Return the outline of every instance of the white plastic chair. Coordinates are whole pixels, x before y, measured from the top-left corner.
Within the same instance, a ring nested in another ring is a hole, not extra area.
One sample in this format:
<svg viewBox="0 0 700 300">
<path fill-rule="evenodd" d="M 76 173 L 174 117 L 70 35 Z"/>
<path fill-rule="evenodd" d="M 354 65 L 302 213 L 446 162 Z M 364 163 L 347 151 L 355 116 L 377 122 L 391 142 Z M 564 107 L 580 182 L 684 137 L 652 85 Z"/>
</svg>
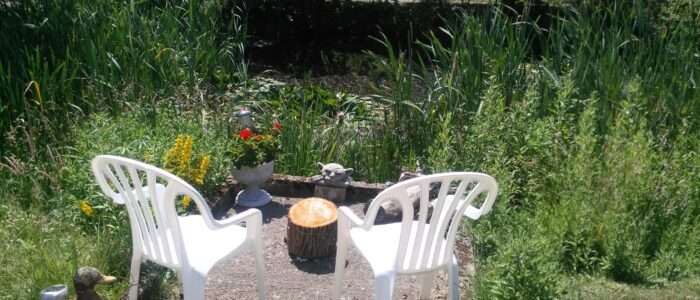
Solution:
<svg viewBox="0 0 700 300">
<path fill-rule="evenodd" d="M 391 299 L 396 275 L 418 275 L 421 283 L 420 290 L 421 299 L 429 298 L 433 283 L 434 276 L 437 271 L 447 269 L 449 278 L 449 299 L 459 299 L 459 284 L 457 259 L 453 252 L 455 237 L 465 211 L 480 194 L 488 193 L 485 202 L 480 210 L 487 213 L 494 202 L 497 191 L 497 183 L 491 176 L 480 173 L 455 172 L 424 176 L 397 183 L 378 194 L 369 206 L 364 221 L 357 217 L 348 207 L 340 207 L 338 217 L 338 234 L 333 297 L 340 300 L 348 243 L 352 242 L 370 264 L 375 276 L 375 298 L 381 300 Z M 382 202 L 397 201 L 402 208 L 402 222 L 382 225 L 373 225 Z M 432 183 L 439 183 L 440 187 L 437 197 L 432 203 L 432 213 L 429 212 L 430 189 Z M 414 220 L 413 196 L 417 190 L 420 203 L 417 218 Z"/>
<path fill-rule="evenodd" d="M 130 275 L 129 299 L 135 300 L 137 296 L 140 267 L 142 261 L 148 260 L 175 270 L 183 288 L 184 299 L 191 300 L 204 299 L 207 274 L 214 265 L 225 257 L 238 254 L 244 250 L 252 250 L 256 261 L 257 288 L 259 298 L 264 300 L 266 293 L 264 279 L 262 243 L 262 216 L 259 210 L 251 209 L 223 221 L 218 221 L 214 219 L 208 206 L 201 195 L 190 185 L 180 178 L 166 171 L 144 163 L 130 159 L 116 156 L 100 155 L 92 160 L 92 170 L 103 193 L 111 198 L 115 203 L 125 205 L 129 215 L 133 247 Z M 177 216 L 175 201 L 181 196 L 189 196 L 202 215 Z M 245 228 L 239 225 L 245 221 Z"/>
</svg>

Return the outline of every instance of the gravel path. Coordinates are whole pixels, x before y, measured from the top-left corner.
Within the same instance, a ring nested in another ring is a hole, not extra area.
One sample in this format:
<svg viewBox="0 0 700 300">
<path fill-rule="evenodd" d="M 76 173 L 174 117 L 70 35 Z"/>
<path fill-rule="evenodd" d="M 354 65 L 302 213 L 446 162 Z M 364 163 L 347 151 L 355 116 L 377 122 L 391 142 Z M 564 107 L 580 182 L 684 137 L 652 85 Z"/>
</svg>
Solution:
<svg viewBox="0 0 700 300">
<path fill-rule="evenodd" d="M 288 210 L 300 198 L 275 198 L 273 202 L 260 209 L 263 213 L 264 254 L 266 277 L 270 299 L 330 299 L 334 275 L 334 257 L 302 261 L 292 260 L 288 254 L 285 242 Z M 211 271 L 207 285 L 207 299 L 257 299 L 256 290 L 254 260 L 252 255 L 244 255 L 226 260 L 218 265 Z M 373 276 L 369 265 L 354 248 L 350 247 L 344 285 L 343 299 L 373 299 Z M 463 239 L 457 242 L 457 253 L 461 268 L 460 272 L 462 299 L 469 299 L 469 284 L 473 270 L 469 240 Z M 393 299 L 418 299 L 418 287 L 413 276 L 400 276 L 397 280 Z M 436 278 L 433 293 L 433 299 L 446 299 L 446 273 L 442 272 Z M 340 205 L 348 206 L 360 216 L 364 216 L 363 211 L 365 203 L 344 203 Z M 239 212 L 246 209 L 234 207 Z"/>
</svg>

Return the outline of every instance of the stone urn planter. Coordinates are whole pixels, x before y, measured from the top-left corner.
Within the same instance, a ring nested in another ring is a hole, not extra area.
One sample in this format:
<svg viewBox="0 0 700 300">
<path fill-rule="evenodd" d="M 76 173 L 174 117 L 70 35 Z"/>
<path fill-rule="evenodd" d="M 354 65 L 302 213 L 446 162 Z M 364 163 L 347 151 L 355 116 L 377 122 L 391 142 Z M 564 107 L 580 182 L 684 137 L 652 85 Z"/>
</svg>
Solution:
<svg viewBox="0 0 700 300">
<path fill-rule="evenodd" d="M 270 194 L 259 187 L 272 177 L 274 166 L 274 161 L 270 161 L 252 168 L 248 167 L 242 167 L 240 170 L 232 167 L 231 172 L 235 180 L 245 185 L 245 189 L 239 192 L 236 198 L 237 203 L 242 206 L 249 207 L 259 207 L 265 205 L 270 202 L 272 198 Z"/>
</svg>

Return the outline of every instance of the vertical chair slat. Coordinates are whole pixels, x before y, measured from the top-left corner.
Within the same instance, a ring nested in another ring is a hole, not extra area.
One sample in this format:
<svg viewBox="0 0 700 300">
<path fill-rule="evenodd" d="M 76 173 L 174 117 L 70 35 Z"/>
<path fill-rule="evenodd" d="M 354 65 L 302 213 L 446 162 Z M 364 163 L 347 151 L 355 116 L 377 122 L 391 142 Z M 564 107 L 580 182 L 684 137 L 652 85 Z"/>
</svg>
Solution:
<svg viewBox="0 0 700 300">
<path fill-rule="evenodd" d="M 481 182 L 478 182 L 471 190 L 465 198 L 465 200 L 461 201 L 458 206 L 454 209 L 455 215 L 449 225 L 447 234 L 448 238 L 447 243 L 445 249 L 452 249 L 455 240 L 456 232 L 459 228 L 459 225 L 463 217 L 463 213 L 466 208 L 470 205 L 476 196 L 480 195 L 483 191 Z M 443 258 L 443 261 L 447 262 L 451 261 L 451 251 L 445 251 Z"/>
<path fill-rule="evenodd" d="M 148 232 L 148 228 L 144 216 L 143 211 L 137 200 L 135 198 L 133 193 L 133 189 L 129 186 L 129 182 L 126 177 L 123 171 L 121 163 L 114 166 L 114 168 L 116 173 L 125 191 L 122 196 L 126 198 L 125 204 L 133 206 L 131 207 L 135 213 L 137 221 L 139 224 L 139 232 L 141 236 L 141 241 L 145 250 L 151 252 L 149 253 L 154 253 L 154 248 L 152 244 L 152 240 Z"/>
<path fill-rule="evenodd" d="M 408 193 L 404 190 L 399 191 L 395 191 L 397 195 L 391 197 L 397 200 L 402 210 L 402 228 L 409 230 L 401 230 L 400 236 L 400 240 L 399 245 L 406 245 L 410 242 L 412 225 L 413 219 L 414 218 L 413 205 L 400 200 L 408 197 Z M 397 255 L 397 263 L 400 269 L 405 269 L 410 267 L 405 265 L 408 261 L 406 260 L 406 256 L 411 249 L 407 249 L 410 247 L 399 247 Z"/>
<path fill-rule="evenodd" d="M 110 169 L 117 169 L 114 165 L 110 163 L 106 164 L 107 170 L 103 170 L 102 173 L 104 175 L 111 181 L 113 186 L 117 189 L 122 201 L 123 201 L 129 215 L 136 215 L 137 213 L 135 209 L 131 203 L 126 195 L 127 193 L 121 182 L 116 178 L 114 172 Z M 143 251 L 148 251 L 143 243 L 143 238 L 140 227 L 142 225 L 136 220 L 132 220 L 135 218 L 130 218 L 130 222 L 133 228 L 134 226 L 136 230 L 132 230 L 132 238 Z"/>
<path fill-rule="evenodd" d="M 431 264 L 426 263 L 425 268 L 431 268 L 440 263 L 439 258 L 444 245 L 445 235 L 445 224 L 449 222 L 450 219 L 454 218 L 455 208 L 456 203 L 460 202 L 466 186 L 466 180 L 461 179 L 451 202 L 446 207 L 447 193 L 441 193 L 437 201 L 437 204 L 433 211 L 433 221 L 431 221 L 431 229 L 432 229 L 430 237 L 432 241 L 431 251 L 425 255 L 431 255 L 430 260 Z M 455 181 L 451 179 L 449 184 Z"/>
<path fill-rule="evenodd" d="M 420 187 L 419 204 L 419 211 L 418 220 L 415 222 L 411 222 L 412 226 L 408 229 L 402 229 L 413 233 L 412 235 L 413 239 L 413 243 L 406 244 L 411 252 L 411 255 L 409 259 L 407 270 L 412 270 L 418 268 L 420 264 L 420 254 L 423 244 L 423 238 L 428 211 L 428 204 L 430 188 L 430 182 L 421 182 L 419 186 Z"/>
<path fill-rule="evenodd" d="M 156 257 L 162 259 L 162 255 L 161 248 L 158 241 L 158 237 L 156 227 L 158 226 L 154 220 L 153 198 L 151 197 L 146 197 L 143 190 L 144 186 L 142 179 L 139 175 L 137 170 L 132 166 L 127 166 L 130 175 L 132 179 L 136 196 L 136 199 L 140 205 L 143 213 L 145 217 L 145 221 L 148 229 L 148 236 L 154 251 Z"/>
<path fill-rule="evenodd" d="M 172 256 L 172 250 L 168 238 L 168 229 L 167 231 L 165 216 L 164 218 L 162 208 L 163 202 L 158 197 L 157 192 L 158 186 L 156 180 L 156 176 L 149 169 L 146 173 L 147 179 L 147 183 L 148 189 L 152 203 L 155 209 L 155 213 L 154 213 L 157 224 L 156 228 L 158 235 L 160 238 L 164 261 L 173 265 L 176 262 Z"/>
<path fill-rule="evenodd" d="M 432 215 L 429 224 L 429 229 L 427 235 L 421 235 L 422 241 L 419 252 L 423 254 L 415 268 L 416 269 L 421 269 L 428 266 L 430 254 L 433 248 L 435 240 L 434 238 L 436 225 L 438 219 L 441 214 L 442 205 L 443 201 L 440 200 L 445 198 L 449 190 L 450 185 L 452 181 L 451 178 L 443 178 L 440 182 L 440 189 L 437 198 L 437 206 L 433 207 Z M 433 182 L 427 182 L 428 192 L 429 193 L 431 185 L 436 182 L 432 181 Z M 429 194 L 425 201 L 427 206 L 429 205 Z M 427 218 L 427 211 L 426 216 Z"/>
<path fill-rule="evenodd" d="M 450 252 L 451 248 L 446 245 L 450 237 L 449 229 L 452 222 L 461 222 L 462 216 L 461 210 L 459 208 L 460 206 L 467 202 L 464 193 L 470 181 L 463 178 L 454 194 L 453 199 L 448 207 L 443 209 L 445 213 L 443 215 L 440 221 L 439 227 L 437 231 L 440 238 L 442 248 L 436 248 L 433 256 L 433 260 L 435 264 L 442 262 L 447 262 L 450 260 L 440 260 L 440 257 L 444 257 L 444 252 Z"/>
</svg>

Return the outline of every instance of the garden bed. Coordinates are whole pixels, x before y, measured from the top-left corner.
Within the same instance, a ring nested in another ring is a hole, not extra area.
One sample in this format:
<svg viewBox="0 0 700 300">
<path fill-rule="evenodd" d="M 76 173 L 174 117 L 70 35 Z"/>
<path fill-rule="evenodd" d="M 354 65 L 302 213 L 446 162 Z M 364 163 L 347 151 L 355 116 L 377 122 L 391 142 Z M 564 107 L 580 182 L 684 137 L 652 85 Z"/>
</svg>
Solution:
<svg viewBox="0 0 700 300">
<path fill-rule="evenodd" d="M 313 192 L 313 187 L 307 177 L 276 175 L 268 184 L 269 190 L 275 196 L 270 204 L 260 207 L 263 217 L 264 252 L 266 279 L 270 299 L 330 299 L 334 279 L 335 257 L 315 259 L 294 259 L 289 256 L 286 243 L 287 213 L 292 205 Z M 254 258 L 250 255 L 241 255 L 224 261 L 215 267 L 210 274 L 206 293 L 208 299 L 257 299 L 256 291 Z M 344 283 L 343 299 L 373 299 L 374 286 L 373 276 L 369 265 L 357 251 L 350 247 Z M 348 192 L 349 201 L 336 204 L 340 206 L 348 206 L 359 216 L 364 216 L 364 209 L 369 201 L 384 185 L 354 182 Z M 461 289 L 462 294 L 470 293 L 471 275 L 473 271 L 471 244 L 469 238 L 462 238 L 457 241 L 455 250 L 460 263 Z M 214 211 L 220 213 L 228 206 L 227 214 L 243 212 L 248 208 L 232 205 L 232 197 L 238 189 L 238 185 L 230 180 L 228 186 L 220 188 L 221 196 L 217 199 Z M 417 299 L 419 290 L 415 278 L 402 276 L 397 279 L 395 290 L 395 299 Z M 447 292 L 446 273 L 442 272 L 436 277 L 432 299 L 445 299 Z M 278 193 L 286 195 L 281 198 Z"/>
</svg>

